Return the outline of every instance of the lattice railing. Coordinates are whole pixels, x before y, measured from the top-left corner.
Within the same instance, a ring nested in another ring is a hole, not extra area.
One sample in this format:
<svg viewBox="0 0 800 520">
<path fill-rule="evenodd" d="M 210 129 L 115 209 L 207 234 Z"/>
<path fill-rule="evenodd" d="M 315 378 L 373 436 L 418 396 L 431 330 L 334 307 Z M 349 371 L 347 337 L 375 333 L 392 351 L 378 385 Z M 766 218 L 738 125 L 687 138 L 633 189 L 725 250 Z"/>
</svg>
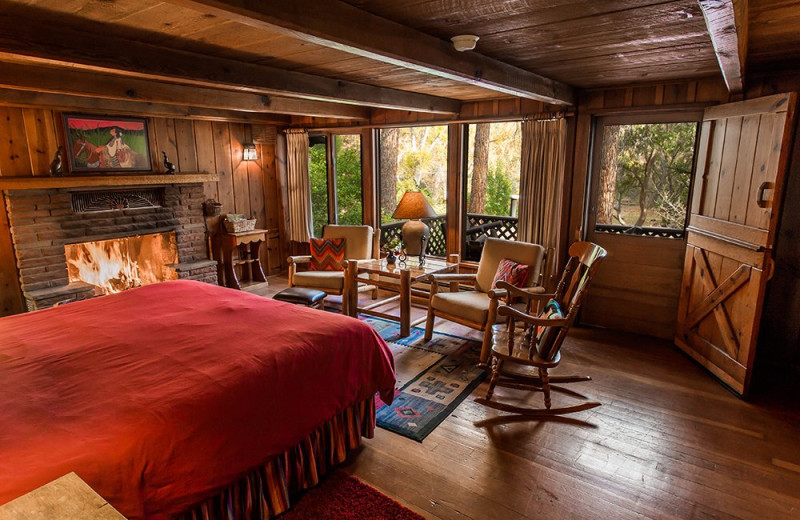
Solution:
<svg viewBox="0 0 800 520">
<path fill-rule="evenodd" d="M 498 216 L 477 214 L 467 214 L 467 220 L 465 260 L 479 261 L 482 251 L 485 238 L 490 237 L 512 240 L 517 240 L 517 217 Z M 428 225 L 430 229 L 430 235 L 427 249 L 428 255 L 446 257 L 446 216 L 442 215 L 431 219 L 423 219 Z M 404 222 L 396 222 L 381 226 L 381 238 L 380 243 L 382 247 L 395 238 L 402 239 L 401 230 Z"/>
<path fill-rule="evenodd" d="M 464 260 L 479 261 L 481 256 L 484 242 L 487 237 L 499 238 L 509 240 L 517 240 L 517 229 L 518 217 L 499 216 L 478 214 L 467 214 L 466 244 L 466 248 L 464 252 Z"/>
<path fill-rule="evenodd" d="M 685 236 L 685 230 L 681 229 L 677 229 L 653 227 L 645 227 L 599 224 L 595 224 L 595 231 L 604 233 L 619 234 L 642 236 L 657 237 L 675 239 L 683 239 Z"/>
<path fill-rule="evenodd" d="M 429 241 L 426 249 L 428 255 L 442 257 L 446 256 L 446 215 L 442 215 L 429 219 L 421 219 L 428 225 L 430 229 Z M 402 239 L 402 227 L 405 222 L 400 222 L 386 224 L 381 226 L 381 236 L 380 243 L 381 247 L 385 246 L 388 242 L 395 238 Z"/>
</svg>

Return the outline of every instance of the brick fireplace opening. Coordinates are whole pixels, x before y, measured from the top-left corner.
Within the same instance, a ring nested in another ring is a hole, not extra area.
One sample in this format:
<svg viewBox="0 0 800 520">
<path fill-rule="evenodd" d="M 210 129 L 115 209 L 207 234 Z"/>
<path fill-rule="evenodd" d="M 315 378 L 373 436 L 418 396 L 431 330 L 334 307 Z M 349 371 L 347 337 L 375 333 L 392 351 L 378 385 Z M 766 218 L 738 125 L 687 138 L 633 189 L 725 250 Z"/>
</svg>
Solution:
<svg viewBox="0 0 800 520">
<path fill-rule="evenodd" d="M 85 242 L 65 245 L 66 258 L 70 283 L 87 283 L 94 286 L 95 295 L 110 294 L 158 282 L 178 279 L 178 275 L 173 266 L 178 264 L 178 256 L 175 232 L 168 232 L 105 240 Z"/>
<path fill-rule="evenodd" d="M 92 297 L 166 279 L 191 279 L 217 284 L 217 262 L 209 259 L 202 203 L 204 199 L 203 186 L 199 183 L 140 188 L 118 188 L 98 190 L 61 189 L 13 190 L 7 192 L 6 199 L 21 288 L 29 311 L 49 307 L 61 301 Z"/>
</svg>

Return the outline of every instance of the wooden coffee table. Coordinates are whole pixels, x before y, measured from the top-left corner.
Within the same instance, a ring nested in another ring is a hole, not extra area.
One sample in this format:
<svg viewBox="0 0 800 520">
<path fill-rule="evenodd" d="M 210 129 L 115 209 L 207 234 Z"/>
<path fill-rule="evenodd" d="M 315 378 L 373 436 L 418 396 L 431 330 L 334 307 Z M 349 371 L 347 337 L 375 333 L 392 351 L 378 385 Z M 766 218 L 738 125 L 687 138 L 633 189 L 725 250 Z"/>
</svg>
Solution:
<svg viewBox="0 0 800 520">
<path fill-rule="evenodd" d="M 416 259 L 408 260 L 406 264 L 387 265 L 386 260 L 379 260 L 348 262 L 345 278 L 346 292 L 348 303 L 345 307 L 350 316 L 357 317 L 359 313 L 375 316 L 400 322 L 401 337 L 409 336 L 411 327 L 425 321 L 425 316 L 411 323 L 410 308 L 414 298 L 425 300 L 425 305 L 419 305 L 426 308 L 429 292 L 411 287 L 414 283 L 426 281 L 432 274 L 453 272 L 458 270 L 458 255 L 450 255 L 449 261 L 428 258 L 421 267 Z M 358 307 L 358 297 L 357 286 L 361 282 L 397 293 L 397 295 L 365 307 Z M 399 299 L 400 303 L 400 316 L 373 310 Z"/>
</svg>

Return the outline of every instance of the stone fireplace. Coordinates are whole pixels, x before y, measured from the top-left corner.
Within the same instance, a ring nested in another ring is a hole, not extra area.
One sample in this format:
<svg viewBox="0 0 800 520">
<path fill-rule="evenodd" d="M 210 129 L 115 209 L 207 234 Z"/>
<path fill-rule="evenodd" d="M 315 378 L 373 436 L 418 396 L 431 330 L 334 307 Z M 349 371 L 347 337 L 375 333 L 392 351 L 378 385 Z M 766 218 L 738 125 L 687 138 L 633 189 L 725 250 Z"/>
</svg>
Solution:
<svg viewBox="0 0 800 520">
<path fill-rule="evenodd" d="M 192 279 L 212 283 L 217 283 L 217 262 L 209 260 L 202 204 L 204 196 L 202 183 L 140 188 L 118 188 L 97 190 L 65 189 L 13 190 L 7 192 L 7 205 L 20 283 L 29 310 L 46 308 L 60 301 L 85 298 L 169 279 Z"/>
</svg>

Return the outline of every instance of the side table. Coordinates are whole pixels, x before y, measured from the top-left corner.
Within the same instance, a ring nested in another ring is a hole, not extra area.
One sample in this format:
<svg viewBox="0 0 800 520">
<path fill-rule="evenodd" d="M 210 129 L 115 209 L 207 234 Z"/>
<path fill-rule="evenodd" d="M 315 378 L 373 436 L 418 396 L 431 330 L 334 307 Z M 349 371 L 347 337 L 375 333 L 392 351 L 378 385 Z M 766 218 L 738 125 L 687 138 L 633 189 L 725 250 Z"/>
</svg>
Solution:
<svg viewBox="0 0 800 520">
<path fill-rule="evenodd" d="M 226 287 L 241 289 L 241 284 L 236 272 L 236 266 L 242 265 L 242 282 L 266 282 L 266 278 L 261 265 L 259 253 L 261 245 L 266 239 L 267 230 L 261 229 L 249 231 L 230 233 L 224 232 L 220 234 L 220 240 L 225 276 Z M 238 258 L 234 259 L 233 254 L 234 249 L 238 249 Z"/>
</svg>

